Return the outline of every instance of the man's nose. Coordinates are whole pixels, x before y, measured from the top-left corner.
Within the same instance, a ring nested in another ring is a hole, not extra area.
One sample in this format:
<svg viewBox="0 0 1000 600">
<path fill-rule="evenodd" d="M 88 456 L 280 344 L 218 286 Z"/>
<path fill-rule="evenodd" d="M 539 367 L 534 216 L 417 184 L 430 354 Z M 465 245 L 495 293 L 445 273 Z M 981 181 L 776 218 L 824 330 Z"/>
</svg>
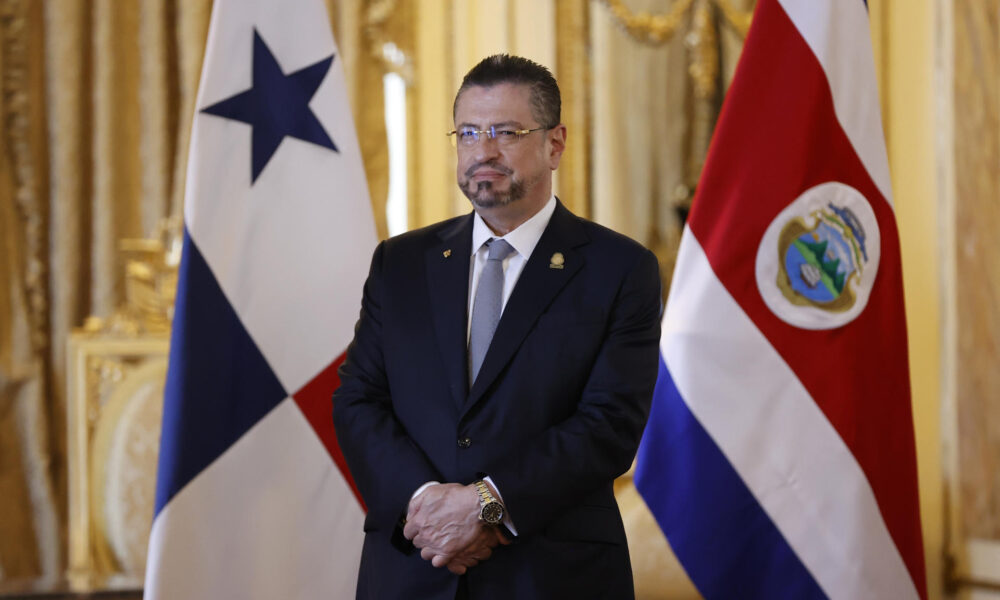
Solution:
<svg viewBox="0 0 1000 600">
<path fill-rule="evenodd" d="M 499 155 L 499 145 L 497 139 L 491 137 L 483 132 L 474 147 L 474 156 L 477 162 L 482 162 Z"/>
</svg>

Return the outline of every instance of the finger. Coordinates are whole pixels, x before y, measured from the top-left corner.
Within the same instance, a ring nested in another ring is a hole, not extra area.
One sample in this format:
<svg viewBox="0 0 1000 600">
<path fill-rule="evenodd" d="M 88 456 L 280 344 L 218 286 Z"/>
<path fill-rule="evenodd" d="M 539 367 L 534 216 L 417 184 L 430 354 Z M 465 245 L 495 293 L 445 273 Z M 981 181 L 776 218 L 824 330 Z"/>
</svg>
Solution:
<svg viewBox="0 0 1000 600">
<path fill-rule="evenodd" d="M 437 556 L 437 553 L 433 550 L 429 548 L 423 548 L 420 554 L 422 559 L 427 560 L 431 560 Z"/>
<path fill-rule="evenodd" d="M 450 562 L 451 556 L 439 554 L 436 554 L 431 560 L 432 565 L 435 567 L 441 567 L 445 566 Z"/>
<path fill-rule="evenodd" d="M 419 548 L 425 548 L 427 547 L 438 548 L 440 540 L 436 540 L 425 528 L 413 538 L 413 544 Z"/>
<path fill-rule="evenodd" d="M 407 522 L 403 529 L 404 537 L 411 540 L 418 534 L 420 530 L 419 526 L 415 524 L 412 520 L 408 519 L 407 518 Z"/>
<path fill-rule="evenodd" d="M 467 569 L 464 565 L 459 564 L 449 563 L 447 566 L 448 570 L 454 574 L 458 575 L 462 575 L 466 573 Z"/>
<path fill-rule="evenodd" d="M 495 532 L 495 537 L 499 544 L 506 545 L 510 545 L 513 541 L 509 539 L 498 529 L 493 532 Z"/>
<path fill-rule="evenodd" d="M 420 494 L 422 495 L 414 499 L 409 503 L 408 507 L 407 522 L 420 511 L 419 510 L 423 502 L 424 494 Z"/>
<path fill-rule="evenodd" d="M 470 568 L 478 564 L 479 561 L 474 557 L 470 555 L 465 555 L 461 556 L 457 556 L 453 558 L 449 561 L 448 565 L 460 565 L 465 567 Z"/>
</svg>

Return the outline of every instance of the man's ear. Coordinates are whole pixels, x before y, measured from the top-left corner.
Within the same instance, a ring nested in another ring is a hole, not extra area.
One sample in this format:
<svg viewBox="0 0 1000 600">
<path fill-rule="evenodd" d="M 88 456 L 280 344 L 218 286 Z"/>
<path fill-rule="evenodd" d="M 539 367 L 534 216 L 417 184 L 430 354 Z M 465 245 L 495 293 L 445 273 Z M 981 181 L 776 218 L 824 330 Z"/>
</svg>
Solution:
<svg viewBox="0 0 1000 600">
<path fill-rule="evenodd" d="M 562 155 L 565 150 L 566 146 L 567 129 L 565 125 L 561 123 L 547 133 L 549 148 L 549 154 L 550 170 L 557 170 Z"/>
</svg>

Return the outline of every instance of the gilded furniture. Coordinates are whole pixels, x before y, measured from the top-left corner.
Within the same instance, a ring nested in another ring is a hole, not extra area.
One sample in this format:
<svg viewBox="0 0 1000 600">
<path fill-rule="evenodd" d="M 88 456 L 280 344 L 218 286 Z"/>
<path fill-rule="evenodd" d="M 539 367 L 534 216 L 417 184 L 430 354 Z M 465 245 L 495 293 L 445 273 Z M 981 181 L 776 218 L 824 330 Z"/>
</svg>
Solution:
<svg viewBox="0 0 1000 600">
<path fill-rule="evenodd" d="M 123 240 L 121 248 L 126 261 L 126 302 L 109 320 L 91 318 L 70 336 L 68 343 L 68 406 L 67 410 L 69 521 L 68 534 L 68 580 L 73 588 L 83 590 L 142 586 L 152 516 L 164 382 L 166 376 L 170 318 L 173 308 L 178 258 L 177 225 L 161 227 L 160 240 Z"/>
</svg>

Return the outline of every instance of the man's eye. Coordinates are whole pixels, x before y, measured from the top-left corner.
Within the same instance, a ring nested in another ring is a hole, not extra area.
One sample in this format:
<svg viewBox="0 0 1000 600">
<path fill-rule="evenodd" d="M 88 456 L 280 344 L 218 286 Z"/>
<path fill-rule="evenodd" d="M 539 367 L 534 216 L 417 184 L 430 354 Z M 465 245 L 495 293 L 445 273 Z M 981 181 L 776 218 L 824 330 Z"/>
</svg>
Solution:
<svg viewBox="0 0 1000 600">
<path fill-rule="evenodd" d="M 474 130 L 468 129 L 470 130 L 460 130 L 458 133 L 458 137 L 463 140 L 475 139 L 477 132 Z"/>
<path fill-rule="evenodd" d="M 496 136 L 504 138 L 512 138 L 516 137 L 517 133 L 515 130 L 503 129 L 496 131 Z"/>
</svg>

